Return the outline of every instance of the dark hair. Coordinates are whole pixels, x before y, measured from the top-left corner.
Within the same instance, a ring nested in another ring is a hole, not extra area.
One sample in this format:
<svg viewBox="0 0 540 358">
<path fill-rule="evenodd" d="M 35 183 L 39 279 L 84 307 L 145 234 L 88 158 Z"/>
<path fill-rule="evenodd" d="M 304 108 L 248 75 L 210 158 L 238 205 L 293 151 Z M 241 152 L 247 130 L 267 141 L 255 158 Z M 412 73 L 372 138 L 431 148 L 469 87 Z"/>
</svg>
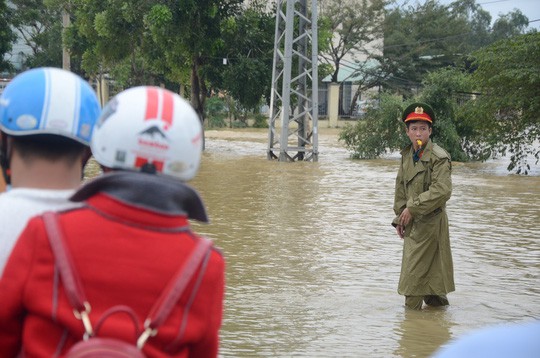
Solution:
<svg viewBox="0 0 540 358">
<path fill-rule="evenodd" d="M 16 150 L 24 161 L 29 161 L 36 158 L 52 161 L 63 160 L 70 164 L 74 164 L 84 153 L 87 147 L 81 143 L 71 139 L 61 136 L 49 134 L 37 134 L 39 135 L 19 136 L 12 136 L 12 141 L 13 149 Z"/>
<path fill-rule="evenodd" d="M 408 129 L 410 124 L 420 122 L 424 122 L 428 124 L 428 127 L 432 128 L 432 123 L 428 121 L 420 120 L 412 120 L 405 122 L 407 129 Z"/>
</svg>

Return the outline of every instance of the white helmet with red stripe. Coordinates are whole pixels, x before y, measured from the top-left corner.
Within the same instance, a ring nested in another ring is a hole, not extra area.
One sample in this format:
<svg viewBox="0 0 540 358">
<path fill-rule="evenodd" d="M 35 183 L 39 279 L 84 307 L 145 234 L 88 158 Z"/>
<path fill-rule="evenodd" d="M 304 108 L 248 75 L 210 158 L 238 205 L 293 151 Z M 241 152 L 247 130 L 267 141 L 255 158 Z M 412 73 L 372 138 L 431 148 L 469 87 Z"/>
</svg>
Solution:
<svg viewBox="0 0 540 358">
<path fill-rule="evenodd" d="M 159 173 L 172 176 L 184 181 L 192 179 L 196 174 L 201 160 L 202 144 L 202 127 L 198 116 L 190 104 L 178 95 L 163 88 L 142 86 L 128 89 L 115 96 L 105 107 L 94 129 L 91 144 L 92 154 L 100 164 L 108 168 L 146 171 L 148 167 Z"/>
</svg>

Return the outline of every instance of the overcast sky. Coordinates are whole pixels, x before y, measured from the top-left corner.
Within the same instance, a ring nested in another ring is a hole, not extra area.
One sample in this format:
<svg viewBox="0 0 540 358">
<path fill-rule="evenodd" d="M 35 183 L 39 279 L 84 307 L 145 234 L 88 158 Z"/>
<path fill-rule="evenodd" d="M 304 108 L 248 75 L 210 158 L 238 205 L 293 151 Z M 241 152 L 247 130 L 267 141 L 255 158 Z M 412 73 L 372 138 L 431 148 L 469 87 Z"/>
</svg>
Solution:
<svg viewBox="0 0 540 358">
<path fill-rule="evenodd" d="M 518 8 L 525 16 L 527 16 L 530 22 L 529 26 L 540 29 L 540 0 L 477 0 L 476 2 L 485 10 L 490 12 L 492 16 L 492 21 L 499 17 L 500 14 L 506 14 Z"/>
</svg>

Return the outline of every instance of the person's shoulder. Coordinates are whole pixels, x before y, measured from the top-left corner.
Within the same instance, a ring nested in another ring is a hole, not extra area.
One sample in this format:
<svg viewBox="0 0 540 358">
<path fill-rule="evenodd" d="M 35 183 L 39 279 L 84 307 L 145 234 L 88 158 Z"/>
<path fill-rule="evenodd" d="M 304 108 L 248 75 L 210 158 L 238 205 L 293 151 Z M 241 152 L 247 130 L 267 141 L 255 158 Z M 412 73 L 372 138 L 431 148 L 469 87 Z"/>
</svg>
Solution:
<svg viewBox="0 0 540 358">
<path fill-rule="evenodd" d="M 451 156 L 450 155 L 446 150 L 437 144 L 435 143 L 433 143 L 432 152 L 435 157 L 439 159 L 445 159 L 451 160 Z"/>
<path fill-rule="evenodd" d="M 206 273 L 211 281 L 219 281 L 223 279 L 225 272 L 226 261 L 222 252 L 219 248 L 212 244 L 206 270 Z"/>
<path fill-rule="evenodd" d="M 401 153 L 402 156 L 404 156 L 411 151 L 412 144 L 409 144 L 403 148 L 400 153 Z"/>
<path fill-rule="evenodd" d="M 24 217 L 28 218 L 35 215 L 36 211 L 40 211 L 36 208 L 37 204 L 37 200 L 31 196 L 29 196 L 27 191 L 23 189 L 11 189 L 11 190 L 4 192 L 0 194 L 0 210 L 3 215 L 7 215 L 11 217 Z"/>
<path fill-rule="evenodd" d="M 223 264 L 225 260 L 224 257 L 222 250 L 218 247 L 216 245 L 214 241 L 203 235 L 197 234 L 199 233 L 194 233 L 198 239 L 199 240 L 207 240 L 211 242 L 210 245 L 211 254 L 210 257 L 210 261 L 214 263 Z"/>
<path fill-rule="evenodd" d="M 220 264 L 218 265 L 222 265 L 225 263 L 225 259 L 222 250 L 214 245 L 212 245 L 211 250 L 211 260 L 214 262 Z"/>
</svg>

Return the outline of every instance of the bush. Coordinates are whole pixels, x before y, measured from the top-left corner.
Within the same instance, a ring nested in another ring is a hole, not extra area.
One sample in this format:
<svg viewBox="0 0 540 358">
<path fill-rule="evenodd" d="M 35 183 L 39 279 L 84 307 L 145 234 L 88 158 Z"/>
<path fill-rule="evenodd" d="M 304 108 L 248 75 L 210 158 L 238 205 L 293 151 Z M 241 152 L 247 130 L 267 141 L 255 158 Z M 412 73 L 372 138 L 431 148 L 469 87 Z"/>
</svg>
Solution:
<svg viewBox="0 0 540 358">
<path fill-rule="evenodd" d="M 466 93 L 471 91 L 471 84 L 466 75 L 454 69 L 443 69 L 430 74 L 426 78 L 423 91 L 419 97 L 403 102 L 401 97 L 383 93 L 380 97 L 378 108 L 373 107 L 369 108 L 364 119 L 344 128 L 340 134 L 339 138 L 351 152 L 351 157 L 355 159 L 371 159 L 379 157 L 386 153 L 401 149 L 411 143 L 405 132 L 405 126 L 401 120 L 402 111 L 408 104 L 418 101 L 428 103 L 433 107 L 436 117 L 434 124 L 432 138 L 434 142 L 440 145 L 449 152 L 453 160 L 460 161 L 466 161 L 470 159 L 464 149 L 466 137 L 471 130 L 467 118 L 472 115 L 465 113 L 465 107 L 458 106 L 458 101 L 466 101 L 463 96 L 459 97 L 457 93 Z"/>
<path fill-rule="evenodd" d="M 446 68 L 428 74 L 424 83 L 425 86 L 419 99 L 421 101 L 430 104 L 434 109 L 436 116 L 432 137 L 433 141 L 441 146 L 449 152 L 453 160 L 458 161 L 468 161 L 469 157 L 463 148 L 464 144 L 464 139 L 469 135 L 470 127 L 465 119 L 464 112 L 466 106 L 462 106 L 469 98 L 463 95 L 463 93 L 471 92 L 472 88 L 471 78 L 465 73 L 455 68 Z M 462 102 L 461 106 L 457 102 Z"/>
<path fill-rule="evenodd" d="M 254 118 L 254 122 L 253 127 L 256 128 L 268 128 L 268 125 L 267 116 L 259 113 L 257 114 L 256 114 Z"/>
<path fill-rule="evenodd" d="M 227 113 L 226 112 L 226 106 L 224 100 L 218 97 L 214 96 L 207 99 L 205 103 L 205 108 L 207 117 L 208 116 L 214 116 Z"/>
<path fill-rule="evenodd" d="M 233 129 L 234 128 L 245 128 L 247 127 L 247 123 L 242 121 L 236 120 L 231 123 Z"/>
<path fill-rule="evenodd" d="M 224 102 L 221 98 L 215 97 L 211 97 L 206 100 L 205 107 L 207 120 L 207 124 L 208 128 L 219 128 L 226 127 L 225 116 L 226 118 L 226 106 Z"/>
<path fill-rule="evenodd" d="M 351 157 L 354 159 L 372 159 L 377 158 L 389 151 L 391 151 L 402 147 L 408 143 L 408 138 L 406 137 L 400 120 L 402 108 L 402 101 L 400 97 L 387 94 L 382 94 L 379 99 L 379 103 L 377 107 L 372 106 L 368 108 L 364 117 L 353 125 L 347 125 L 340 133 L 339 140 L 344 142 L 347 149 L 351 151 Z"/>
<path fill-rule="evenodd" d="M 222 128 L 227 126 L 223 115 L 218 115 L 220 116 L 208 116 L 207 119 L 207 124 L 208 128 Z"/>
</svg>

